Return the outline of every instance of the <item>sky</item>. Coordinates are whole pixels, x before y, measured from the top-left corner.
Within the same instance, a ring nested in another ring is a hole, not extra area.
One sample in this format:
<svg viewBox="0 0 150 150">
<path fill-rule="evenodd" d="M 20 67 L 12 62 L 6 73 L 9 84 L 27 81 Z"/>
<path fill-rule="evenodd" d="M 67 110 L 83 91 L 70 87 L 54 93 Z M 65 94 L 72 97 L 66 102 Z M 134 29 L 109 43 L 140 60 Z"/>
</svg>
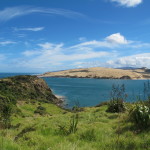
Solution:
<svg viewBox="0 0 150 150">
<path fill-rule="evenodd" d="M 122 68 L 123 67 L 145 67 L 150 68 L 150 0 L 12 0 L 1 0 L 0 11 L 0 72 L 31 72 L 40 73 L 44 72 L 62 70 L 78 68 L 99 67 Z"/>
</svg>

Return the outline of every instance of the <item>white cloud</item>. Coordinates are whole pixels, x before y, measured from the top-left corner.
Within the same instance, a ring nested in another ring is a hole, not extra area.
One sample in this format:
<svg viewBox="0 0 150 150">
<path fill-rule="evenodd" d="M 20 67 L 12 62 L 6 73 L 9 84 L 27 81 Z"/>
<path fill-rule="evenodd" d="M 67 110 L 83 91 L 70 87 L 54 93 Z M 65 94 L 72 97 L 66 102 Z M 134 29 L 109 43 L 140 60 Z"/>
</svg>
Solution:
<svg viewBox="0 0 150 150">
<path fill-rule="evenodd" d="M 113 61 L 113 60 L 108 61 L 107 64 L 112 67 L 146 67 L 150 68 L 150 53 L 140 53 L 142 54 L 138 54 L 124 57 L 119 58 Z"/>
<path fill-rule="evenodd" d="M 51 68 L 52 66 L 63 65 L 64 67 L 69 66 L 77 67 L 82 66 L 87 66 L 84 64 L 78 64 L 78 62 L 94 62 L 95 63 L 91 63 L 90 66 L 94 66 L 98 65 L 97 61 L 99 58 L 104 66 L 104 61 L 108 60 L 111 56 L 111 60 L 112 59 L 117 57 L 117 51 L 112 50 L 111 52 L 109 49 L 109 52 L 105 50 L 101 50 L 104 48 L 110 49 L 115 48 L 119 48 L 123 45 L 129 46 L 131 42 L 127 40 L 124 36 L 119 33 L 115 33 L 107 37 L 100 41 L 95 40 L 91 41 L 81 42 L 80 44 L 74 45 L 67 47 L 62 43 L 57 44 L 51 43 L 48 42 L 44 43 L 37 44 L 38 47 L 34 50 L 29 50 L 25 51 L 22 53 L 25 57 L 25 61 L 20 65 L 25 66 L 31 68 L 39 67 L 40 68 Z"/>
<path fill-rule="evenodd" d="M 17 42 L 11 41 L 0 41 L 0 45 L 5 46 L 11 44 L 15 44 Z"/>
<path fill-rule="evenodd" d="M 61 43 L 59 44 L 55 44 L 47 42 L 43 44 L 39 44 L 37 45 L 43 48 L 41 49 L 56 49 L 60 48 L 65 44 Z"/>
<path fill-rule="evenodd" d="M 31 68 L 39 67 L 40 68 L 51 68 L 54 64 L 54 66 L 59 65 L 65 63 L 67 63 L 67 65 L 71 65 L 71 63 L 78 61 L 91 59 L 95 58 L 110 57 L 112 54 L 108 52 L 102 51 L 94 51 L 94 49 L 91 49 L 87 51 L 81 51 L 75 48 L 74 49 L 70 47 L 63 47 L 65 46 L 61 43 L 59 44 L 55 44 L 46 42 L 47 43 L 39 44 L 37 45 L 41 47 L 38 50 L 26 51 L 23 52 L 23 55 L 27 57 L 25 63 L 24 61 L 22 65 Z"/>
<path fill-rule="evenodd" d="M 105 38 L 105 39 L 108 43 L 117 44 L 129 44 L 130 42 L 126 40 L 126 38 L 122 35 L 120 33 L 117 33 L 113 34 Z"/>
<path fill-rule="evenodd" d="M 134 7 L 142 3 L 143 0 L 110 0 L 113 2 L 117 2 L 119 5 L 129 7 Z"/>
<path fill-rule="evenodd" d="M 43 30 L 45 28 L 43 27 L 36 27 L 32 28 L 14 28 L 15 31 L 34 31 L 34 32 Z"/>
<path fill-rule="evenodd" d="M 39 43 L 34 46 L 34 49 L 24 51 L 22 54 L 22 57 L 19 58 L 14 60 L 14 62 L 15 66 L 20 67 L 28 68 L 32 69 L 36 69 L 42 71 L 58 70 L 74 68 L 79 67 L 94 67 L 98 66 L 109 67 L 117 67 L 136 66 L 140 67 L 144 66 L 149 67 L 150 61 L 150 53 L 146 53 L 146 51 L 142 54 L 132 55 L 132 52 L 130 51 L 131 56 L 121 57 L 119 58 L 120 55 L 124 55 L 124 50 L 126 51 L 130 50 L 134 50 L 134 53 L 141 53 L 141 50 L 137 49 L 140 48 L 142 45 L 146 47 L 150 46 L 148 43 L 144 43 L 140 42 L 132 41 L 127 40 L 124 36 L 119 33 L 115 33 L 115 34 L 110 35 L 105 38 L 102 40 L 94 40 L 90 41 L 82 42 L 79 44 L 74 45 L 70 46 L 67 46 L 63 43 L 57 43 L 59 44 L 46 42 L 44 43 Z"/>
<path fill-rule="evenodd" d="M 13 19 L 13 18 L 21 16 L 26 15 L 33 13 L 40 13 L 49 14 L 62 16 L 71 18 L 78 17 L 86 17 L 83 14 L 73 11 L 62 9 L 55 9 L 49 8 L 49 9 L 38 7 L 30 7 L 21 6 L 17 7 L 11 7 L 5 8 L 5 9 L 0 11 L 0 21 L 7 21 Z"/>
<path fill-rule="evenodd" d="M 77 48 L 82 49 L 80 48 L 84 49 L 93 47 L 91 48 L 97 48 L 95 47 L 99 48 L 101 47 L 112 48 L 117 47 L 121 45 L 130 45 L 128 44 L 132 43 L 132 41 L 128 41 L 124 36 L 119 33 L 115 33 L 113 34 L 112 34 L 106 37 L 104 40 L 100 41 L 95 40 L 83 42 L 79 44 L 72 47 L 73 48 Z"/>
</svg>

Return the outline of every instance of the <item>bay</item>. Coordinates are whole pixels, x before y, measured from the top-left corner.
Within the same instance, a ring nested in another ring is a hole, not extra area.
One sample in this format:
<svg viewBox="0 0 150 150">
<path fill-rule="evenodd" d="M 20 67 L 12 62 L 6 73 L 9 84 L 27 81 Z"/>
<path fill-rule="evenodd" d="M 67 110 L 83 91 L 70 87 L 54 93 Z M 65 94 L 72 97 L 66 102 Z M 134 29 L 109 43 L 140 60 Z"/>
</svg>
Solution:
<svg viewBox="0 0 150 150">
<path fill-rule="evenodd" d="M 64 96 L 66 100 L 66 107 L 70 107 L 68 108 L 75 106 L 77 103 L 80 107 L 93 106 L 94 106 L 102 102 L 106 101 L 110 99 L 110 94 L 112 87 L 113 83 L 115 85 L 120 85 L 124 84 L 125 86 L 125 92 L 128 96 L 126 100 L 128 102 L 133 102 L 138 100 L 136 99 L 144 99 L 144 83 L 148 81 L 144 80 L 131 80 L 111 79 L 99 79 L 79 78 L 53 78 L 51 78 L 47 77 L 43 78 L 47 83 L 49 87 L 53 90 L 54 94 Z"/>
</svg>

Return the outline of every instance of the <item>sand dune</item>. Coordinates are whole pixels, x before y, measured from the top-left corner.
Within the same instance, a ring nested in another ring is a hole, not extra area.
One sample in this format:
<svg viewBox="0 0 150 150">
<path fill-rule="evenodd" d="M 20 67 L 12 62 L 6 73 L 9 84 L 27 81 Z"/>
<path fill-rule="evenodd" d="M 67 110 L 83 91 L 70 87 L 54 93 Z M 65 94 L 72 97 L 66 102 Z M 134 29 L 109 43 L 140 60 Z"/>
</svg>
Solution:
<svg viewBox="0 0 150 150">
<path fill-rule="evenodd" d="M 95 67 L 93 68 L 74 69 L 55 72 L 47 72 L 39 76 L 42 77 L 62 77 L 79 78 L 96 78 L 113 79 L 150 79 L 150 74 L 149 69 L 141 68 L 142 69 L 130 70 L 116 69 L 110 68 Z"/>
</svg>

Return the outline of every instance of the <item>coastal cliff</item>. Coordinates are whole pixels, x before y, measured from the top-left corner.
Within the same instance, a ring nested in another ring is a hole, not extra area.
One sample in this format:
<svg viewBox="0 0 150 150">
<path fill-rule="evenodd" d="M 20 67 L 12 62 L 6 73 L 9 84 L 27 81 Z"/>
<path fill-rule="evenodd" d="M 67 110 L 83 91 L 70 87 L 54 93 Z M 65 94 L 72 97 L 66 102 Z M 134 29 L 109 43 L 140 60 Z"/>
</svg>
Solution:
<svg viewBox="0 0 150 150">
<path fill-rule="evenodd" d="M 43 79 L 37 77 L 37 76 L 24 75 L 22 76 L 18 76 L 1 79 L 0 80 L 0 95 L 2 95 L 11 98 L 9 99 L 13 99 L 16 101 L 32 101 L 34 100 L 49 103 L 51 103 L 58 104 L 62 102 L 53 94 L 51 90 L 48 86 Z"/>
<path fill-rule="evenodd" d="M 149 70 L 144 68 L 139 69 L 125 70 L 121 69 L 105 68 L 99 67 L 95 67 L 93 68 L 75 69 L 61 71 L 55 72 L 47 72 L 39 76 L 42 77 L 62 77 L 79 78 L 93 78 L 110 79 L 149 79 L 150 77 L 150 72 L 146 70 Z"/>
</svg>

